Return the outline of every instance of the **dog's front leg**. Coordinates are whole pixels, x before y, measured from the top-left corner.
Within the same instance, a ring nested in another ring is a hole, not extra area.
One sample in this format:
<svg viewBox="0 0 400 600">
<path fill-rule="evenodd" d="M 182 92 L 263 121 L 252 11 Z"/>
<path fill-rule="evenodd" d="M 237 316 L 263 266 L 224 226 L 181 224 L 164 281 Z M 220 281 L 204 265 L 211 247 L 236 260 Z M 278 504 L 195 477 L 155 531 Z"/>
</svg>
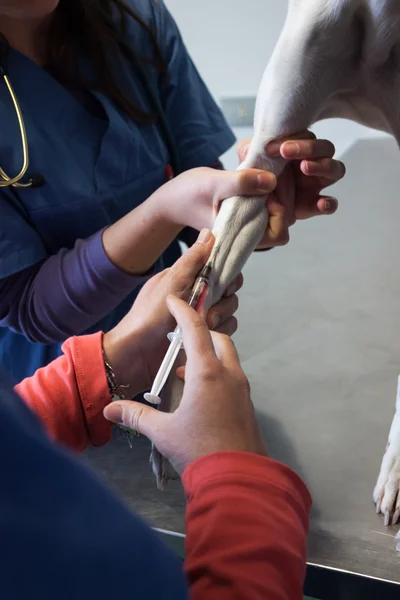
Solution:
<svg viewBox="0 0 400 600">
<path fill-rule="evenodd" d="M 206 302 L 206 310 L 220 299 L 222 295 L 229 285 L 241 271 L 247 259 L 253 251 L 264 234 L 268 219 L 267 212 L 265 206 L 266 197 L 245 198 L 235 197 L 227 200 L 222 204 L 213 229 L 215 240 L 214 247 L 208 262 L 211 267 L 211 272 Z M 175 373 L 176 367 L 185 362 L 185 356 L 182 350 L 161 395 L 161 402 L 158 409 L 167 412 L 174 412 L 179 406 L 183 391 L 183 384 L 177 377 Z M 178 478 L 177 474 L 167 459 L 153 446 L 150 458 L 159 489 L 165 489 L 169 480 Z"/>
<path fill-rule="evenodd" d="M 208 307 L 218 302 L 229 285 L 239 273 L 263 236 L 268 222 L 266 196 L 249 198 L 241 197 L 232 197 L 222 203 L 213 228 L 215 243 L 208 263 L 211 267 L 210 282 L 207 299 Z M 272 80 L 276 67 L 267 70 L 260 89 L 261 101 L 259 105 L 254 137 L 245 160 L 239 169 L 250 168 L 258 168 L 271 171 L 277 176 L 282 172 L 286 163 L 285 159 L 268 157 L 265 150 L 266 143 L 270 140 L 306 128 L 311 122 L 313 113 L 308 102 L 306 111 L 305 104 L 296 103 L 297 91 L 291 93 L 290 82 L 285 82 L 286 73 L 282 72 L 280 81 Z M 176 376 L 174 368 L 162 393 L 159 409 L 165 412 L 173 412 L 179 405 L 182 394 L 182 384 Z M 150 458 L 159 488 L 164 489 L 170 479 L 176 478 L 176 474 L 168 461 L 154 446 Z M 269 102 L 267 91 L 270 95 L 271 112 L 263 109 L 262 102 Z M 284 105 L 281 97 L 284 87 L 287 91 Z"/>
<path fill-rule="evenodd" d="M 186 361 L 186 356 L 183 350 L 178 355 L 174 368 L 167 381 L 161 394 L 161 401 L 157 409 L 168 413 L 172 413 L 179 407 L 183 393 L 183 382 L 176 376 L 176 369 L 180 366 L 185 365 Z M 167 487 L 168 481 L 178 479 L 179 477 L 169 460 L 164 457 L 152 443 L 152 449 L 150 457 L 150 461 L 154 475 L 155 475 L 158 489 L 163 490 Z"/>
<path fill-rule="evenodd" d="M 318 20 L 313 16 L 320 4 L 314 0 L 312 9 L 300 14 L 293 2 L 280 39 L 263 77 L 257 98 L 254 136 L 245 160 L 239 168 L 255 168 L 268 170 L 279 176 L 286 164 L 283 159 L 269 157 L 265 149 L 269 141 L 302 131 L 311 125 L 326 110 L 327 102 L 334 92 L 345 87 L 351 78 L 349 57 L 352 51 L 343 44 L 339 62 L 332 67 L 330 55 L 324 57 L 325 37 L 320 35 Z M 266 197 L 246 198 L 235 197 L 225 200 L 222 204 L 213 229 L 215 243 L 209 261 L 211 273 L 208 300 L 209 306 L 217 302 L 229 285 L 239 273 L 265 232 L 268 220 L 267 212 L 265 207 Z M 171 413 L 179 404 L 182 391 L 182 386 L 173 372 L 162 396 L 160 409 Z M 159 487 L 164 487 L 173 473 L 168 461 L 153 448 L 152 461 Z M 346 13 L 344 25 L 338 29 L 333 20 L 324 20 L 324 35 L 330 34 L 325 23 L 340 34 L 340 39 L 347 39 L 349 17 Z"/>
</svg>

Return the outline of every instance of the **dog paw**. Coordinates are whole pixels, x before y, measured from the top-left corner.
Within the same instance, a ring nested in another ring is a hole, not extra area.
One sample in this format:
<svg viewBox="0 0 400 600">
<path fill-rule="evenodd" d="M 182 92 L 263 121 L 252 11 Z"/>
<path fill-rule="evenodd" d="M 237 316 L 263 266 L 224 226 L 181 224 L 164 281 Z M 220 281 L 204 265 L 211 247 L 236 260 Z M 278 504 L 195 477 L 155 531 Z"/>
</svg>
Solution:
<svg viewBox="0 0 400 600">
<path fill-rule="evenodd" d="M 394 440 L 388 446 L 382 461 L 379 477 L 373 493 L 373 498 L 376 505 L 376 512 L 384 514 L 384 522 L 385 526 L 397 523 L 400 517 L 400 431 Z"/>
<path fill-rule="evenodd" d="M 165 490 L 170 480 L 175 480 L 179 479 L 179 476 L 168 460 L 163 456 L 161 454 L 153 444 L 152 449 L 149 461 L 152 465 L 152 470 L 156 477 L 157 482 L 157 486 L 161 491 Z"/>
</svg>

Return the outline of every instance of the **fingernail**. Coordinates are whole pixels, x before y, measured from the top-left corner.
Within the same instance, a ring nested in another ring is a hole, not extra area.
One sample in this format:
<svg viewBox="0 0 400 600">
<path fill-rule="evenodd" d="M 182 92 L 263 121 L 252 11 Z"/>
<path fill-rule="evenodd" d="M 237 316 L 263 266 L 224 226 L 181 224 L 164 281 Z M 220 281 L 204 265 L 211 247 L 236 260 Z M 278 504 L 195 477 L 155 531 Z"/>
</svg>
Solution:
<svg viewBox="0 0 400 600">
<path fill-rule="evenodd" d="M 117 404 L 112 403 L 105 408 L 103 412 L 105 418 L 108 420 L 117 424 L 123 424 L 123 411 L 122 407 Z"/>
<path fill-rule="evenodd" d="M 286 142 L 284 146 L 284 153 L 285 157 L 290 158 L 294 158 L 298 156 L 299 155 L 299 151 L 300 149 L 298 144 L 294 142 Z"/>
<path fill-rule="evenodd" d="M 330 213 L 335 211 L 337 206 L 337 202 L 335 198 L 331 197 L 332 198 L 325 198 L 323 204 L 323 211 L 326 212 L 330 212 Z"/>
<path fill-rule="evenodd" d="M 279 142 L 273 141 L 275 142 L 270 142 L 267 146 L 267 153 L 271 156 L 275 156 L 279 155 L 280 151 L 281 142 Z"/>
<path fill-rule="evenodd" d="M 267 192 L 271 191 L 272 186 L 273 182 L 273 177 L 271 174 L 267 173 L 262 173 L 257 176 L 258 185 L 260 190 L 263 191 Z"/>
<path fill-rule="evenodd" d="M 244 144 L 246 145 L 242 146 L 241 151 L 242 154 L 246 155 L 249 149 L 250 145 L 251 144 Z"/>
<path fill-rule="evenodd" d="M 204 243 L 208 242 L 211 238 L 211 231 L 207 229 L 202 229 L 198 237 L 197 242 L 200 243 Z"/>
</svg>

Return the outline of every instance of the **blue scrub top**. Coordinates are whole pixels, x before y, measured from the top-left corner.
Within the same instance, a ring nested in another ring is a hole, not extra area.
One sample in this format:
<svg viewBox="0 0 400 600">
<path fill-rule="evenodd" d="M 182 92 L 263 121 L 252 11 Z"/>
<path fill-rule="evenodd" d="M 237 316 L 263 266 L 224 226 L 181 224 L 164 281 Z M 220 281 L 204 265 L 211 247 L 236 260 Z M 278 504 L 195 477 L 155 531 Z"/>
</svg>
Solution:
<svg viewBox="0 0 400 600">
<path fill-rule="evenodd" d="M 96 93 L 109 119 L 104 120 L 89 113 L 84 106 L 46 71 L 18 52 L 11 50 L 8 60 L 8 70 L 24 116 L 28 138 L 30 157 L 29 175 L 43 173 L 46 185 L 36 188 L 18 189 L 2 188 L 0 195 L 0 279 L 9 276 L 45 259 L 62 248 L 72 248 L 77 239 L 84 238 L 113 223 L 142 202 L 165 182 L 165 166 L 171 161 L 164 140 L 156 126 L 136 124 L 104 95 Z M 162 1 L 136 0 L 128 3 L 154 30 L 169 72 L 168 81 L 161 86 L 155 67 L 146 66 L 149 79 L 158 93 L 180 157 L 182 170 L 210 165 L 233 144 L 235 139 L 224 118 L 201 79 L 186 50 L 176 25 Z M 60 354 L 60 344 L 46 345 L 32 342 L 17 333 L 3 327 L 0 331 L 0 360 L 16 382 L 33 374 L 36 369 L 47 364 Z M 0 166 L 11 176 L 19 171 L 23 159 L 18 125 L 11 100 L 5 86 L 0 86 Z M 137 76 L 122 56 L 116 68 L 116 75 L 126 94 L 145 110 L 151 109 Z M 129 40 L 138 55 L 150 57 L 153 51 L 146 32 L 131 18 L 128 30 Z M 108 331 L 126 314 L 137 294 L 138 289 L 115 310 L 90 330 Z M 181 253 L 175 241 L 161 258 L 157 266 L 161 270 L 172 264 Z"/>
</svg>

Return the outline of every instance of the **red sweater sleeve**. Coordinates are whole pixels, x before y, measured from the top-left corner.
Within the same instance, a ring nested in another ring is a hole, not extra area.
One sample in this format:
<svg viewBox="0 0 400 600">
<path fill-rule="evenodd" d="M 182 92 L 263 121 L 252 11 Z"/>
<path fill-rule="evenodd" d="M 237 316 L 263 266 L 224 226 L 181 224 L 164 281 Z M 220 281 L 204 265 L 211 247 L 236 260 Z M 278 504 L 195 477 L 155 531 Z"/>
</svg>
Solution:
<svg viewBox="0 0 400 600">
<path fill-rule="evenodd" d="M 295 473 L 285 466 L 270 459 L 246 453 L 226 452 L 203 457 L 188 467 L 184 472 L 183 481 L 188 500 L 186 519 L 186 568 L 191 590 L 190 600 L 301 600 L 306 566 L 306 544 L 311 498 L 305 486 Z"/>
<path fill-rule="evenodd" d="M 33 376 L 22 381 L 15 389 L 29 407 L 42 421 L 50 437 L 78 452 L 82 451 L 90 444 L 96 446 L 105 444 L 111 437 L 112 424 L 103 417 L 103 408 L 111 402 L 102 355 L 102 332 L 92 335 L 73 337 L 67 340 L 62 347 L 64 355 L 37 371 Z"/>
</svg>

